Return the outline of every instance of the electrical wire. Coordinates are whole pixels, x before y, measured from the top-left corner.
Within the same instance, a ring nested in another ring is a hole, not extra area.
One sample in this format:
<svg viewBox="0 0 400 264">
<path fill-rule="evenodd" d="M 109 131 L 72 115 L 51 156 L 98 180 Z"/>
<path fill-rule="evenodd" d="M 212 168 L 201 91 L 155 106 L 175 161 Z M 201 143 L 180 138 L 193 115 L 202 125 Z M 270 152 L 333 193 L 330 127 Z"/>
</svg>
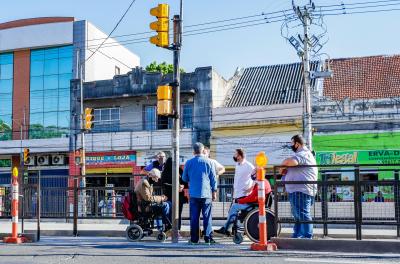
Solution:
<svg viewBox="0 0 400 264">
<path fill-rule="evenodd" d="M 92 58 L 105 42 L 109 39 L 112 34 L 118 27 L 125 17 L 128 12 L 132 6 L 136 1 L 137 0 L 132 0 L 130 4 L 126 10 L 118 21 L 117 23 L 107 37 L 99 46 L 85 61 L 85 63 L 91 59 L 89 58 Z"/>
</svg>

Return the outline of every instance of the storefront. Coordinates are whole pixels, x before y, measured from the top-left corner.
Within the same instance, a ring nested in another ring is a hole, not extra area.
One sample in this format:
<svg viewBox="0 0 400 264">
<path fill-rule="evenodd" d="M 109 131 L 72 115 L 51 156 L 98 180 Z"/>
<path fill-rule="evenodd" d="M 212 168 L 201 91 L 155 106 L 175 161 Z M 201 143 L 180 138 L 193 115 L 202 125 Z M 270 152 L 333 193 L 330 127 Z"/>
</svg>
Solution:
<svg viewBox="0 0 400 264">
<path fill-rule="evenodd" d="M 137 166 L 137 157 L 135 151 L 113 151 L 109 152 L 90 152 L 86 154 L 86 173 L 89 177 L 86 177 L 86 187 L 103 187 L 107 184 L 112 184 L 116 187 L 125 187 L 130 186 L 132 175 L 140 173 L 140 167 Z M 70 164 L 70 175 L 79 175 L 79 167 L 74 163 Z"/>
<path fill-rule="evenodd" d="M 378 166 L 384 164 L 395 165 L 400 164 L 400 133 L 368 133 L 364 134 L 347 134 L 325 135 L 313 136 L 313 142 L 318 165 L 330 165 L 351 164 L 368 165 L 368 167 L 360 166 L 360 180 L 377 180 L 394 179 L 394 172 L 392 169 L 400 169 L 400 166 Z M 336 171 L 326 172 L 320 176 L 324 175 L 327 180 L 354 180 L 354 167 L 343 167 Z M 393 188 L 390 186 L 374 186 L 370 186 L 362 189 L 365 194 L 365 199 L 373 199 L 380 190 L 386 198 L 391 199 L 393 196 Z M 345 188 L 337 188 L 336 192 L 345 200 L 353 200 L 353 195 L 352 188 L 347 187 Z"/>
</svg>

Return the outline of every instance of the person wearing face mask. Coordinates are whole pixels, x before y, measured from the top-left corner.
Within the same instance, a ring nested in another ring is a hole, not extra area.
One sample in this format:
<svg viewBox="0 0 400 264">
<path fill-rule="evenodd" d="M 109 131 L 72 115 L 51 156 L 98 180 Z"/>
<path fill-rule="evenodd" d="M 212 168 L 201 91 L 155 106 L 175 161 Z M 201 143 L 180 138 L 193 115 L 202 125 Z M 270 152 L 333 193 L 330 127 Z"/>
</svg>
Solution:
<svg viewBox="0 0 400 264">
<path fill-rule="evenodd" d="M 139 181 L 134 190 L 137 198 L 137 202 L 146 202 L 150 204 L 150 206 L 161 206 L 162 214 L 162 223 L 160 219 L 157 219 L 157 228 L 161 229 L 163 222 L 166 227 L 164 231 L 166 231 L 171 228 L 170 213 L 171 204 L 168 200 L 168 196 L 162 195 L 158 196 L 153 194 L 153 185 L 158 182 L 161 178 L 161 172 L 157 168 L 153 168 L 153 169 L 149 171 L 148 175 L 144 177 Z"/>
<path fill-rule="evenodd" d="M 156 159 L 149 164 L 142 170 L 142 174 L 144 174 L 146 175 L 154 168 L 158 169 L 161 173 L 163 171 L 166 160 L 166 155 L 163 151 L 159 151 L 155 156 Z"/>
<path fill-rule="evenodd" d="M 251 177 L 255 172 L 255 167 L 250 162 L 245 159 L 245 153 L 244 149 L 236 149 L 234 154 L 233 159 L 236 162 L 234 180 L 233 193 L 233 197 L 235 200 L 249 195 L 253 188 L 255 183 Z"/>
<path fill-rule="evenodd" d="M 289 195 L 289 200 L 291 205 L 291 209 L 293 217 L 297 221 L 294 226 L 293 238 L 312 238 L 313 234 L 313 225 L 309 223 L 300 223 L 300 221 L 312 221 L 311 212 L 311 208 L 314 202 L 314 198 L 317 192 L 317 185 L 305 183 L 303 184 L 286 184 L 285 187 Z M 292 181 L 301 181 L 305 182 L 310 181 L 317 181 L 318 171 L 317 167 L 313 167 L 301 166 L 304 165 L 316 166 L 316 162 L 315 158 L 310 150 L 306 147 L 304 139 L 301 135 L 296 135 L 291 138 L 291 149 L 296 153 L 292 157 L 285 159 L 282 163 L 281 174 L 284 175 L 283 181 L 287 182 Z"/>
<path fill-rule="evenodd" d="M 212 221 L 212 201 L 216 201 L 217 186 L 216 175 L 216 171 L 213 165 L 209 159 L 203 156 L 204 144 L 198 142 L 193 145 L 193 151 L 194 157 L 186 161 L 182 177 L 182 181 L 189 183 L 189 194 L 190 198 L 189 202 L 190 218 L 190 233 L 191 237 L 188 244 L 198 244 L 199 240 L 199 226 L 200 212 L 203 216 L 204 239 L 207 244 L 216 244 L 213 238 Z"/>
<path fill-rule="evenodd" d="M 255 183 L 253 179 L 252 180 L 252 175 L 255 175 L 255 167 L 249 162 L 245 158 L 245 151 L 242 149 L 236 149 L 234 154 L 233 159 L 236 162 L 234 179 L 233 194 L 234 203 L 232 204 L 231 209 L 233 206 L 232 213 L 236 214 L 237 208 L 241 209 L 242 206 L 237 204 L 239 199 L 243 198 L 249 195 L 253 189 Z M 227 228 L 231 226 L 226 225 L 215 231 L 217 233 L 229 235 L 229 231 Z M 227 224 L 230 220 L 228 216 Z"/>
</svg>

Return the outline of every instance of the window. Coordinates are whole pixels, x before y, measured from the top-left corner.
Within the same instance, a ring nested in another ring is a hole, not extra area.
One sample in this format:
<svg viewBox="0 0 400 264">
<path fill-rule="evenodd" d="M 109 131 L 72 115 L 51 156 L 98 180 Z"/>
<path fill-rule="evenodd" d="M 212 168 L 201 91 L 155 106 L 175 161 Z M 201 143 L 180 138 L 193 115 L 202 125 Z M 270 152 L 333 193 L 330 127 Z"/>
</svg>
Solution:
<svg viewBox="0 0 400 264">
<path fill-rule="evenodd" d="M 157 129 L 172 129 L 173 123 L 171 118 L 164 116 L 157 116 Z"/>
<path fill-rule="evenodd" d="M 73 60 L 73 47 L 71 45 L 67 46 L 32 50 L 30 58 L 31 59 L 30 82 L 30 125 L 29 138 L 33 139 L 40 138 L 51 138 L 64 136 L 69 133 L 70 115 L 70 81 L 72 76 Z"/>
<path fill-rule="evenodd" d="M 193 126 L 193 104 L 182 104 L 181 109 L 181 117 L 182 115 L 181 124 L 181 128 L 192 128 Z"/>
<path fill-rule="evenodd" d="M 173 126 L 172 119 L 170 118 L 165 116 L 161 116 L 157 115 L 157 110 L 156 106 L 145 106 L 144 109 L 144 130 L 168 129 L 172 129 L 172 124 Z"/>
<path fill-rule="evenodd" d="M 5 53 L 0 55 L 0 140 L 11 140 L 12 124 L 12 110 L 13 88 L 13 53 Z"/>
<path fill-rule="evenodd" d="M 156 130 L 156 121 L 157 117 L 156 112 L 156 106 L 145 106 L 144 109 L 144 130 Z"/>
<path fill-rule="evenodd" d="M 120 110 L 119 106 L 114 108 L 105 108 L 95 109 L 94 112 L 94 124 L 93 131 L 96 132 L 116 132 L 120 130 Z"/>
<path fill-rule="evenodd" d="M 115 66 L 115 75 L 120 75 L 120 68 L 117 66 Z"/>
</svg>

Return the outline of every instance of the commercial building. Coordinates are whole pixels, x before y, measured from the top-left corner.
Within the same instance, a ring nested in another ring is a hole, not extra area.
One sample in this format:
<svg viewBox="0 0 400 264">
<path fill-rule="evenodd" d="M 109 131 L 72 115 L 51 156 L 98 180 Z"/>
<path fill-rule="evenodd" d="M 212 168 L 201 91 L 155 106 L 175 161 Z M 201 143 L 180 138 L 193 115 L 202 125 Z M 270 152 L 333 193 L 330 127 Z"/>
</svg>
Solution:
<svg viewBox="0 0 400 264">
<path fill-rule="evenodd" d="M 140 64 L 140 58 L 111 38 L 104 45 L 109 46 L 94 53 L 97 47 L 108 36 L 88 21 L 82 20 L 78 21 L 71 17 L 45 17 L 17 20 L 0 24 L 0 168 L 0 183 L 10 183 L 10 165 L 16 166 L 20 165 L 20 154 L 23 148 L 30 148 L 31 158 L 28 163 L 30 173 L 34 174 L 39 168 L 45 174 L 49 176 L 48 182 L 44 181 L 44 185 L 65 186 L 69 172 L 68 157 L 70 150 L 71 121 L 75 118 L 71 115 L 71 101 L 75 101 L 71 88 L 70 81 L 78 77 L 78 63 L 82 64 L 82 78 L 86 81 L 112 78 L 116 74 L 124 74 Z"/>
<path fill-rule="evenodd" d="M 346 164 L 368 164 L 372 166 L 367 169 L 361 168 L 360 175 L 361 180 L 372 180 L 393 179 L 394 173 L 383 171 L 391 167 L 378 167 L 379 164 L 400 164 L 400 55 L 393 56 L 377 56 L 354 58 L 336 59 L 332 60 L 331 66 L 335 76 L 331 79 L 326 79 L 323 88 L 323 96 L 313 103 L 313 125 L 316 131 L 313 137 L 314 148 L 318 162 L 325 165 Z M 354 180 L 354 172 L 341 172 L 329 173 L 328 178 L 334 180 Z M 366 195 L 374 197 L 379 188 L 375 187 L 375 189 L 365 190 Z M 389 197 L 393 190 L 381 187 L 385 197 Z"/>
</svg>

